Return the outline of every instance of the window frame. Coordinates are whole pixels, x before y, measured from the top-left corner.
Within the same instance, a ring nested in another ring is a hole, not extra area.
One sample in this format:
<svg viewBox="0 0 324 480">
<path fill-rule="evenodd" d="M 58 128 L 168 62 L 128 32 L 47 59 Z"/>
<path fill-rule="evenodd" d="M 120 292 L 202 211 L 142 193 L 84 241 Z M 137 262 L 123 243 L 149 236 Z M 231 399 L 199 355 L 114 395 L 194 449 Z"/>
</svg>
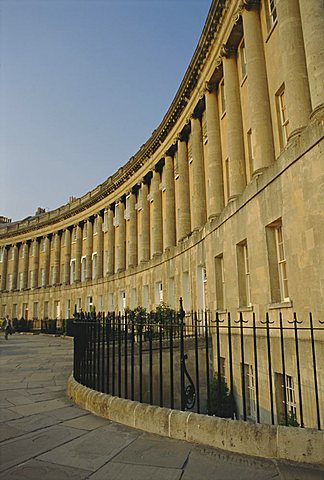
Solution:
<svg viewBox="0 0 324 480">
<path fill-rule="evenodd" d="M 283 84 L 277 92 L 276 95 L 276 102 L 277 118 L 279 134 L 279 141 L 280 149 L 283 149 L 287 145 L 289 136 L 289 118 L 287 105 L 286 98 L 285 85 Z"/>
</svg>

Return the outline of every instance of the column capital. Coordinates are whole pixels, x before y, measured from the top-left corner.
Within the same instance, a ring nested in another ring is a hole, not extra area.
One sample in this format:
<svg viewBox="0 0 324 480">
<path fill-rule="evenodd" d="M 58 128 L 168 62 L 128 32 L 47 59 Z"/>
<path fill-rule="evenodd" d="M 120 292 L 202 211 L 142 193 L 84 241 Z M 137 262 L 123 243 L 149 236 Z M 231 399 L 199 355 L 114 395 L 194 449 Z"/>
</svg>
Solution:
<svg viewBox="0 0 324 480">
<path fill-rule="evenodd" d="M 206 93 L 215 93 L 217 92 L 217 88 L 218 86 L 217 82 L 213 81 L 209 81 L 207 82 L 206 83 Z"/>
<path fill-rule="evenodd" d="M 141 185 L 142 184 L 138 183 L 136 184 L 132 187 L 130 191 L 132 194 L 137 195 L 140 188 L 141 188 Z"/>
<path fill-rule="evenodd" d="M 170 156 L 168 157 L 173 157 L 176 151 L 176 144 L 177 140 L 175 139 L 172 145 L 165 151 L 164 156 L 165 157 Z"/>
<path fill-rule="evenodd" d="M 240 7 L 241 7 L 242 12 L 245 8 L 246 10 L 259 9 L 260 7 L 260 0 L 243 0 Z"/>
<path fill-rule="evenodd" d="M 119 202 L 120 203 L 122 203 L 125 207 L 126 201 L 126 194 L 124 194 L 120 197 Z"/>
<path fill-rule="evenodd" d="M 178 141 L 183 142 L 187 142 L 188 140 L 189 135 L 190 131 L 190 120 L 189 118 L 189 122 L 182 130 L 178 135 Z"/>
<path fill-rule="evenodd" d="M 101 217 L 102 218 L 104 217 L 105 209 L 101 209 L 100 211 L 95 214 L 95 218 Z"/>
<path fill-rule="evenodd" d="M 191 116 L 191 121 L 192 119 L 192 118 L 197 119 L 201 119 L 203 112 L 205 108 L 205 101 L 204 97 L 206 89 L 204 90 L 204 94 L 199 101 L 195 107 Z"/>
<path fill-rule="evenodd" d="M 149 185 L 151 181 L 153 174 L 153 173 L 151 170 L 149 171 L 144 175 L 143 179 L 143 183 Z"/>
<path fill-rule="evenodd" d="M 165 159 L 163 158 L 161 158 L 156 164 L 154 168 L 155 171 L 161 173 L 163 169 L 165 163 Z"/>
<path fill-rule="evenodd" d="M 226 58 L 236 57 L 236 50 L 234 46 L 229 44 L 223 44 L 221 48 L 221 57 Z"/>
</svg>

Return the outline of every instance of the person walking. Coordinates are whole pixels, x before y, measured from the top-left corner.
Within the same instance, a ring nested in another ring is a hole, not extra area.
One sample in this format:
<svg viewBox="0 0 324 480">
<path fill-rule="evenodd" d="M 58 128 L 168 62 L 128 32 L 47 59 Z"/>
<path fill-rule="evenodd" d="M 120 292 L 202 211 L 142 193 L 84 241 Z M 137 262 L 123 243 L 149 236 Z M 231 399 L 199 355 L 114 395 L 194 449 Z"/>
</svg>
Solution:
<svg viewBox="0 0 324 480">
<path fill-rule="evenodd" d="M 2 327 L 5 333 L 5 339 L 8 340 L 8 335 L 10 334 L 11 336 L 12 332 L 12 329 L 11 322 L 9 318 L 9 316 L 8 314 L 3 322 Z"/>
</svg>

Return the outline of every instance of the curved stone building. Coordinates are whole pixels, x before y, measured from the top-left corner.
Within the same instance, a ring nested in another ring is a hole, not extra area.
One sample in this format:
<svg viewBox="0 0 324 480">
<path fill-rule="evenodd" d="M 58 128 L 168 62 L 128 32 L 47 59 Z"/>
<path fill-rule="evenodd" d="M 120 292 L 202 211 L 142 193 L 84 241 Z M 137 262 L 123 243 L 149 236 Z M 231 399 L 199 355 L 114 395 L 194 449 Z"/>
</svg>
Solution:
<svg viewBox="0 0 324 480">
<path fill-rule="evenodd" d="M 93 303 L 98 311 L 116 311 L 140 305 L 152 310 L 162 301 L 177 309 L 179 296 L 183 297 L 185 310 L 204 309 L 220 313 L 244 311 L 248 318 L 254 311 L 258 317 L 268 311 L 277 316 L 278 309 L 288 315 L 295 311 L 302 316 L 311 309 L 317 317 L 324 314 L 324 173 L 323 142 L 324 14 L 322 0 L 214 0 L 193 57 L 172 103 L 162 121 L 139 151 L 114 174 L 92 191 L 53 211 L 40 213 L 22 221 L 0 224 L 1 315 L 9 314 L 13 318 L 43 319 L 71 317 L 75 305 L 86 312 Z"/>
</svg>

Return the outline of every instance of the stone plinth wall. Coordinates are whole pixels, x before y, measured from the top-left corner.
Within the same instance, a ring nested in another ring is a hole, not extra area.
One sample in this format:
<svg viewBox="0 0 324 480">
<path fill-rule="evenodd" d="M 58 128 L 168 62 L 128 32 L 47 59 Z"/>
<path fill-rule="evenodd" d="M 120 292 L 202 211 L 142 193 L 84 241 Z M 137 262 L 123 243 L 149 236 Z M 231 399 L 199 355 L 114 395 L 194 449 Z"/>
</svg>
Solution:
<svg viewBox="0 0 324 480">
<path fill-rule="evenodd" d="M 69 397 L 79 406 L 97 415 L 122 424 L 148 432 L 176 439 L 185 440 L 196 443 L 233 452 L 265 458 L 278 459 L 316 464 L 324 464 L 323 452 L 324 448 L 324 432 L 292 427 L 262 425 L 236 420 L 231 420 L 147 405 L 97 392 L 81 385 L 71 376 L 68 382 L 67 392 Z"/>
</svg>

